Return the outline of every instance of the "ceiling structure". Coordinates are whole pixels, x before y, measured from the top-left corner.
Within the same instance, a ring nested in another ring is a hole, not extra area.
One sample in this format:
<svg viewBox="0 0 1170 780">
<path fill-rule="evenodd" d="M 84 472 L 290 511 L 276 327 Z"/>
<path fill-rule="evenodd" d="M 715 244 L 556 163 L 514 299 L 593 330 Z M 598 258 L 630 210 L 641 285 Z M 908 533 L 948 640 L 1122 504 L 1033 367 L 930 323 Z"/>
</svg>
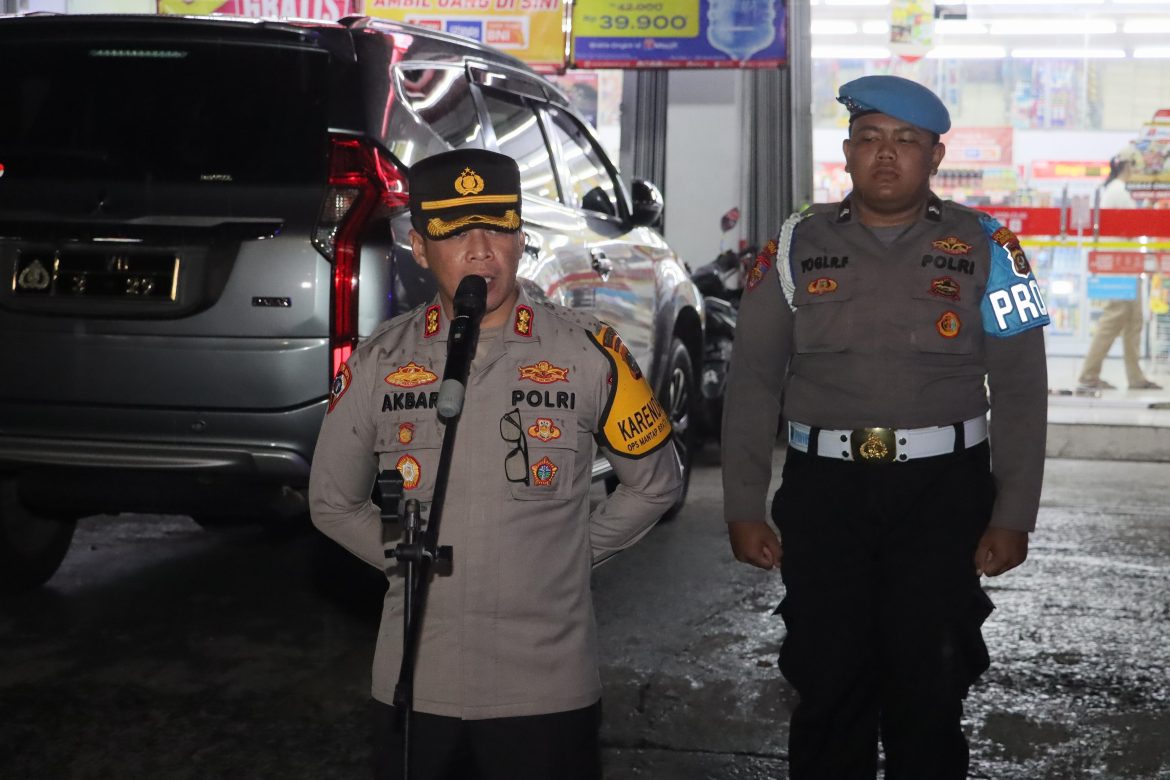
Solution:
<svg viewBox="0 0 1170 780">
<path fill-rule="evenodd" d="M 936 18 L 931 47 L 922 53 L 928 58 L 965 59 L 1039 58 L 1170 59 L 1170 0 L 1033 0 L 1026 2 L 979 0 L 952 2 L 938 1 L 934 4 Z M 812 52 L 813 59 L 885 59 L 898 50 L 890 45 L 890 21 L 894 9 L 889 0 L 811 0 Z"/>
</svg>

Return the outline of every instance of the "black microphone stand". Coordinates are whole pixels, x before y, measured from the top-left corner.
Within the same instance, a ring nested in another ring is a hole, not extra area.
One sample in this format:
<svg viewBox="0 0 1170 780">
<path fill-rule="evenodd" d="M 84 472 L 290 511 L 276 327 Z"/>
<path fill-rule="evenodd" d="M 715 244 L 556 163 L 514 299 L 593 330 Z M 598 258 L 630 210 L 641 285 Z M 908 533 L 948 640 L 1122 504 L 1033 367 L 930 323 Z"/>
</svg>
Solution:
<svg viewBox="0 0 1170 780">
<path fill-rule="evenodd" d="M 435 560 L 452 561 L 452 549 L 449 545 L 438 546 L 438 536 L 462 403 L 460 399 L 459 411 L 449 417 L 444 417 L 445 427 L 428 521 L 419 542 L 419 506 L 417 500 L 408 499 L 403 520 L 403 541 L 393 549 L 386 549 L 384 555 L 405 564 L 404 630 L 403 649 L 399 678 L 395 688 L 393 704 L 401 714 L 403 725 L 403 779 L 410 780 L 410 725 L 413 708 L 413 686 L 417 652 L 430 582 L 430 566 Z M 479 319 L 483 312 L 481 307 L 477 316 L 470 317 L 466 326 L 452 332 L 448 349 L 467 349 L 468 359 L 462 367 L 462 376 L 453 377 L 465 386 L 471 358 L 475 355 L 479 331 Z M 381 472 L 398 477 L 399 487 L 402 480 L 398 472 Z"/>
</svg>

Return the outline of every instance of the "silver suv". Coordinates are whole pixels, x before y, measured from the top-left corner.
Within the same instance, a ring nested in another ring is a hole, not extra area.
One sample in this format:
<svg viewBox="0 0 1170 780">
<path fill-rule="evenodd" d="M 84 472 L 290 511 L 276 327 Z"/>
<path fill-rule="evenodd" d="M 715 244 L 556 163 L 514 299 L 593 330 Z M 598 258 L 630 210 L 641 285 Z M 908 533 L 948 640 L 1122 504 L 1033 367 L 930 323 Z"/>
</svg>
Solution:
<svg viewBox="0 0 1170 780">
<path fill-rule="evenodd" d="M 309 463 L 334 371 L 359 339 L 383 320 L 430 298 L 433 282 L 409 259 L 406 170 L 414 161 L 454 146 L 495 148 L 518 159 L 523 173 L 526 250 L 520 273 L 531 291 L 613 323 L 649 375 L 676 424 L 678 445 L 688 461 L 702 334 L 700 298 L 676 256 L 653 228 L 663 204 L 654 186 L 635 179 L 631 193 L 568 98 L 518 60 L 462 39 L 424 29 L 355 17 L 334 23 L 167 17 L 33 15 L 0 19 L 0 273 L 9 279 L 0 292 L 0 589 L 30 588 L 51 578 L 68 548 L 76 517 L 129 511 L 188 514 L 203 524 L 303 514 Z"/>
</svg>

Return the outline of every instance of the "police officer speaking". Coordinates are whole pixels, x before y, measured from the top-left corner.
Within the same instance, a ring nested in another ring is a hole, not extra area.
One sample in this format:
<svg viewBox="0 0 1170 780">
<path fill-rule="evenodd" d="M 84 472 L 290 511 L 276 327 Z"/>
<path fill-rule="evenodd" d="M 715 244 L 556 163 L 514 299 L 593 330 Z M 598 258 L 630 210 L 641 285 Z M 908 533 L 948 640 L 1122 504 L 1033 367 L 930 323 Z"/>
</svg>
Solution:
<svg viewBox="0 0 1170 780">
<path fill-rule="evenodd" d="M 450 573 L 433 579 L 425 610 L 414 681 L 411 778 L 599 778 L 600 686 L 590 588 L 590 567 L 639 539 L 681 495 L 681 467 L 670 441 L 671 425 L 630 353 L 613 330 L 585 315 L 530 297 L 516 282 L 523 245 L 519 168 L 511 158 L 489 151 L 466 148 L 420 160 L 410 171 L 411 242 L 415 260 L 433 273 L 439 292 L 433 302 L 386 322 L 358 347 L 338 372 L 312 464 L 310 501 L 314 525 L 370 565 L 385 567 L 379 509 L 369 499 L 378 470 L 399 470 L 407 498 L 419 498 L 425 515 L 432 497 L 444 425 L 436 410 L 456 291 L 465 275 L 481 275 L 486 282 L 486 309 L 466 386 L 438 540 L 454 549 Z M 393 730 L 393 695 L 402 653 L 402 579 L 391 572 L 373 666 L 376 776 L 399 777 L 403 738 Z M 608 457 L 621 485 L 590 514 L 588 497 L 595 439 Z"/>
<path fill-rule="evenodd" d="M 998 575 L 1022 563 L 1037 514 L 1045 448 L 1047 385 L 1042 325 L 1049 323 L 1045 305 L 1018 238 L 985 214 L 935 197 L 929 183 L 946 151 L 939 137 L 951 127 L 948 112 L 936 95 L 914 82 L 891 76 L 867 76 L 841 86 L 838 99 L 850 112 L 849 134 L 842 147 L 854 189 L 841 203 L 817 205 L 791 218 L 754 263 L 741 306 L 723 420 L 724 507 L 734 557 L 765 570 L 779 566 L 786 592 L 779 609 L 787 627 L 779 668 L 800 696 L 790 723 L 789 754 L 792 779 L 875 778 L 881 740 L 889 780 L 964 778 L 970 759 L 960 720 L 968 687 L 989 665 L 980 625 L 992 609 L 978 575 Z M 788 448 L 772 515 L 780 537 L 764 521 L 778 417 L 787 422 Z"/>
</svg>

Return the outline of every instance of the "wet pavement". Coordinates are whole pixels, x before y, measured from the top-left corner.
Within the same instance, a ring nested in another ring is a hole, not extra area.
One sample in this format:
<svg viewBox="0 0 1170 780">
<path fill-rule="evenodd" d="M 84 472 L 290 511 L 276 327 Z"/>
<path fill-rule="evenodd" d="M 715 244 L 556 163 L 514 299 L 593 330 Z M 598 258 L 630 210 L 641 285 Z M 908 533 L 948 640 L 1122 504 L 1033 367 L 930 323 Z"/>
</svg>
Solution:
<svg viewBox="0 0 1170 780">
<path fill-rule="evenodd" d="M 237 529 L 207 533 L 186 518 L 124 516 L 85 519 L 61 571 L 48 588 L 0 604 L 0 778 L 365 778 L 367 774 L 366 702 L 378 604 L 377 574 L 340 578 L 331 549 L 307 529 Z M 993 665 L 968 698 L 966 726 L 972 743 L 972 777 L 1002 780 L 1169 779 L 1170 768 L 1170 464 L 1051 459 L 1032 554 L 1022 568 L 988 583 L 998 608 L 984 627 Z M 605 688 L 603 737 L 607 778 L 667 780 L 786 778 L 785 727 L 795 697 L 775 668 L 783 623 L 770 613 L 783 594 L 779 577 L 732 562 L 720 518 L 719 474 L 711 452 L 695 474 L 688 503 L 681 515 L 596 572 L 595 585 Z"/>
</svg>

